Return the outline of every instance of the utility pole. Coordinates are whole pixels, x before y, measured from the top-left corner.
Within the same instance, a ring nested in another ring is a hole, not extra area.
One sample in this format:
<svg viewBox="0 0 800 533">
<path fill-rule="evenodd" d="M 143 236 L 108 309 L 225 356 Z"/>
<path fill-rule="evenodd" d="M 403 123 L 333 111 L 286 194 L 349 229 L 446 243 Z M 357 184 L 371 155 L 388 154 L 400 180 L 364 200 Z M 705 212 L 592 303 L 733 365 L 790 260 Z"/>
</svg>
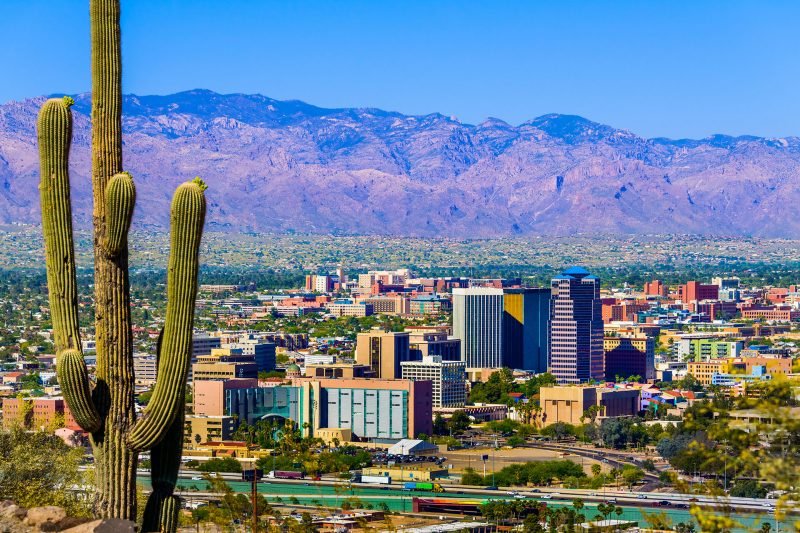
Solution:
<svg viewBox="0 0 800 533">
<path fill-rule="evenodd" d="M 725 450 L 724 461 L 724 491 L 727 496 L 727 450 Z"/>
<path fill-rule="evenodd" d="M 492 486 L 496 488 L 495 479 L 495 455 L 496 449 L 492 449 Z"/>
<path fill-rule="evenodd" d="M 258 497 L 257 488 L 257 477 L 256 472 L 258 471 L 254 468 L 252 471 L 252 488 L 251 486 L 252 494 L 252 521 L 253 533 L 257 533 L 258 529 L 258 512 L 257 495 Z"/>
</svg>

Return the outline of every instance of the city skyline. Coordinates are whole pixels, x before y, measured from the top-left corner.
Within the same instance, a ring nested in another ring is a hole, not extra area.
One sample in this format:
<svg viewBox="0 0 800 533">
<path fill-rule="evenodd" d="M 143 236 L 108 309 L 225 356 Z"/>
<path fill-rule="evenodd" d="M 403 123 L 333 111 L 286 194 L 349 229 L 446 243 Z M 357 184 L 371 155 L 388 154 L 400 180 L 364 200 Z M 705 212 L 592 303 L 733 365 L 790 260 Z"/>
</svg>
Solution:
<svg viewBox="0 0 800 533">
<path fill-rule="evenodd" d="M 0 531 L 53 530 L 299 532 L 396 529 L 421 533 L 497 531 L 761 531 L 800 529 L 800 406 L 800 239 L 800 137 L 647 138 L 627 130 L 702 131 L 710 126 L 791 131 L 800 117 L 798 56 L 792 53 L 800 4 L 735 0 L 507 2 L 343 2 L 88 0 L 60 2 L 8 0 L 0 31 L 12 44 L 0 49 L 11 85 L 0 87 L 0 484 Z M 469 123 L 491 107 L 506 117 Z"/>
</svg>

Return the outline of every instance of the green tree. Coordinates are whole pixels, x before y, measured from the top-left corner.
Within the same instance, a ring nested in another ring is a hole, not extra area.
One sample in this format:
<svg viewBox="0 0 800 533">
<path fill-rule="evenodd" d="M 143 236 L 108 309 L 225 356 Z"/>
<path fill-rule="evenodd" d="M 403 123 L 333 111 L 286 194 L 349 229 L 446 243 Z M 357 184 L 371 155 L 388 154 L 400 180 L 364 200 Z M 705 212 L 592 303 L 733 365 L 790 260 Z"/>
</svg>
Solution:
<svg viewBox="0 0 800 533">
<path fill-rule="evenodd" d="M 737 480 L 730 491 L 730 496 L 736 497 L 753 498 L 765 498 L 768 492 L 766 488 L 757 481 L 752 479 L 748 479 L 746 480 Z"/>
<path fill-rule="evenodd" d="M 641 510 L 642 515 L 646 522 L 650 525 L 652 529 L 659 530 L 672 530 L 672 520 L 666 512 L 662 511 L 648 512 L 644 510 Z"/>
<path fill-rule="evenodd" d="M 576 432 L 575 427 L 570 424 L 563 422 L 556 422 L 545 427 L 540 431 L 541 435 L 551 437 L 557 440 L 561 440 L 575 435 Z"/>
<path fill-rule="evenodd" d="M 448 429 L 446 420 L 442 417 L 441 413 L 436 413 L 433 423 L 433 435 L 445 435 L 448 433 Z"/>
<path fill-rule="evenodd" d="M 622 479 L 626 486 L 630 489 L 635 485 L 641 482 L 644 478 L 644 471 L 639 468 L 625 465 L 623 468 L 621 474 Z"/>
<path fill-rule="evenodd" d="M 449 422 L 449 426 L 455 433 L 463 431 L 467 429 L 471 426 L 472 422 L 469 416 L 465 411 L 461 410 L 456 410 L 451 416 Z"/>
<path fill-rule="evenodd" d="M 484 477 L 477 473 L 474 468 L 467 467 L 461 477 L 461 485 L 470 485 L 477 486 L 485 484 Z"/>
<path fill-rule="evenodd" d="M 242 471 L 241 463 L 233 457 L 225 457 L 223 458 L 212 458 L 198 466 L 197 469 L 202 472 L 214 472 L 237 473 Z"/>
<path fill-rule="evenodd" d="M 600 436 L 605 446 L 616 448 L 623 448 L 627 446 L 637 446 L 646 444 L 648 438 L 646 429 L 637 418 L 617 417 L 604 419 L 600 425 Z"/>
<path fill-rule="evenodd" d="M 91 517 L 91 503 L 80 490 L 74 491 L 69 488 L 76 487 L 89 491 L 91 480 L 78 469 L 84 454 L 82 448 L 70 448 L 59 438 L 43 432 L 28 433 L 18 428 L 6 431 L 0 430 L 0 500 L 11 500 L 23 507 L 33 507 L 51 505 L 63 507 L 71 516 Z"/>
</svg>

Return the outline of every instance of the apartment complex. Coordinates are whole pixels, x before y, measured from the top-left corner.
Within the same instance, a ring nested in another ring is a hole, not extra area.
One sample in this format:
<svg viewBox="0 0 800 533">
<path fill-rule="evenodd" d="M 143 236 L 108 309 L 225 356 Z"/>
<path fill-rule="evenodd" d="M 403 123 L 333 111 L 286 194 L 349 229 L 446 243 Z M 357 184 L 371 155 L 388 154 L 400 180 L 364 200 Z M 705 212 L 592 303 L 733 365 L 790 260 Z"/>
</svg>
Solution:
<svg viewBox="0 0 800 533">
<path fill-rule="evenodd" d="M 4 429 L 16 426 L 35 430 L 49 428 L 65 427 L 79 429 L 64 399 L 60 397 L 26 398 L 11 397 L 3 399 L 2 404 L 3 415 L 2 420 Z"/>
<path fill-rule="evenodd" d="M 730 341 L 721 339 L 717 337 L 704 334 L 686 334 L 679 337 L 677 341 L 673 342 L 672 348 L 676 358 L 689 361 L 706 361 L 717 358 L 727 358 L 740 356 L 744 346 L 743 341 Z"/>
<path fill-rule="evenodd" d="M 211 441 L 224 441 L 231 440 L 238 424 L 238 419 L 231 416 L 216 416 L 188 415 L 185 420 L 184 425 L 184 445 L 187 449 Z"/>
<path fill-rule="evenodd" d="M 727 374 L 729 366 L 729 361 L 725 359 L 718 360 L 698 361 L 691 361 L 687 363 L 687 374 L 693 375 L 702 385 L 711 385 L 716 374 Z"/>
<path fill-rule="evenodd" d="M 714 359 L 706 361 L 691 361 L 687 363 L 687 374 L 692 374 L 702 385 L 727 385 L 731 382 L 743 381 L 748 379 L 755 380 L 771 379 L 774 375 L 789 375 L 792 370 L 792 359 L 787 357 L 738 357 L 736 358 Z"/>
<path fill-rule="evenodd" d="M 788 322 L 800 320 L 800 311 L 791 307 L 753 307 L 742 310 L 742 317 L 746 319 L 761 320 L 772 322 Z"/>
</svg>

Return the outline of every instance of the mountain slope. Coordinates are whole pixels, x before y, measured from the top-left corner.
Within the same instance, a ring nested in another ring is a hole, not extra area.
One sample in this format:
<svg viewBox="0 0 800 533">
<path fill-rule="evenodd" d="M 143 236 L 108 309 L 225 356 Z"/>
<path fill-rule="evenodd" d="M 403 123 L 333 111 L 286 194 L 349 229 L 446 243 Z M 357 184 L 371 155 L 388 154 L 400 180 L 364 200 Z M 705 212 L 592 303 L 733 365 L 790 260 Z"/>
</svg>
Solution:
<svg viewBox="0 0 800 533">
<path fill-rule="evenodd" d="M 295 101 L 278 101 L 259 95 L 222 95 L 201 89 L 167 96 L 125 96 L 124 117 L 125 166 L 137 179 L 138 199 L 135 227 L 166 227 L 171 190 L 180 182 L 200 174 L 209 184 L 209 228 L 251 231 L 292 231 L 468 237 L 493 237 L 515 234 L 622 233 L 684 233 L 777 236 L 798 236 L 800 227 L 800 140 L 718 136 L 700 140 L 647 139 L 575 116 L 550 114 L 513 126 L 495 118 L 473 126 L 442 115 L 411 116 L 374 109 L 326 109 Z M 38 222 L 38 158 L 36 150 L 35 118 L 43 97 L 0 105 L 0 223 Z M 71 161 L 76 223 L 88 227 L 91 213 L 89 95 L 76 95 L 75 126 Z"/>
</svg>

